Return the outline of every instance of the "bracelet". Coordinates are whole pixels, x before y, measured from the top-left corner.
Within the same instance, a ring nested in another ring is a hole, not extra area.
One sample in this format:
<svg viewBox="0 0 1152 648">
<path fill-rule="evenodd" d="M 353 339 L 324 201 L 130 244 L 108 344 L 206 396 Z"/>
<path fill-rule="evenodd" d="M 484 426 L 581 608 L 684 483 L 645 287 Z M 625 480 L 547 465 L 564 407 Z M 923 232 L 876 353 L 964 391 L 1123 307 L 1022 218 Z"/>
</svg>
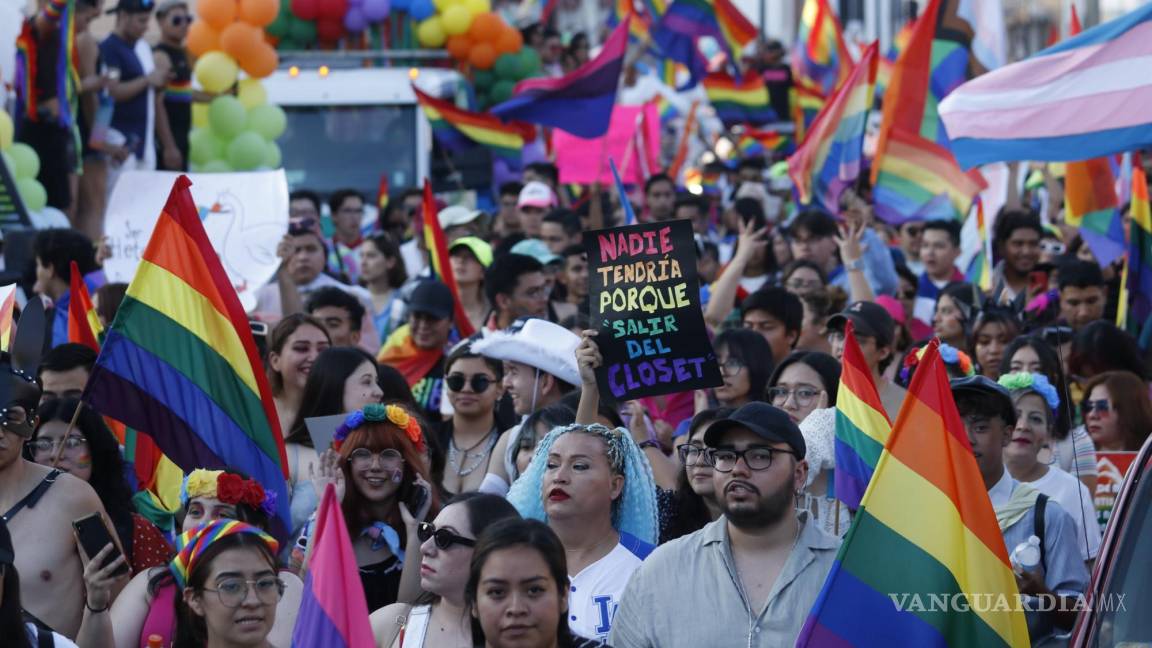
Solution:
<svg viewBox="0 0 1152 648">
<path fill-rule="evenodd" d="M 98 609 L 92 608 L 89 604 L 86 597 L 85 600 L 85 608 L 89 611 L 95 614 L 106 612 L 110 609 L 110 602 L 106 603 L 105 607 Z"/>
</svg>

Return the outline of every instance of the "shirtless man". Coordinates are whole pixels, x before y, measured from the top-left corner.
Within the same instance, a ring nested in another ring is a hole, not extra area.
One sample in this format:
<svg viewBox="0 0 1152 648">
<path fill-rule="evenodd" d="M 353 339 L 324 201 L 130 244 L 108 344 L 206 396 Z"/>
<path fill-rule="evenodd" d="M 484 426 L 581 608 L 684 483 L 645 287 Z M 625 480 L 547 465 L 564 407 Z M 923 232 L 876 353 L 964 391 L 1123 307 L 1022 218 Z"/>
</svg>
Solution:
<svg viewBox="0 0 1152 648">
<path fill-rule="evenodd" d="M 53 469 L 25 460 L 21 455 L 23 444 L 32 435 L 40 392 L 38 384 L 17 374 L 6 364 L 0 366 L 0 393 L 7 392 L 0 414 L 0 514 L 8 525 L 16 552 L 15 566 L 21 575 L 21 598 L 26 611 L 54 630 L 70 638 L 76 637 L 84 613 L 85 599 L 81 551 L 70 523 L 94 512 L 105 513 L 98 496 L 86 482 L 65 473 L 54 474 Z"/>
</svg>

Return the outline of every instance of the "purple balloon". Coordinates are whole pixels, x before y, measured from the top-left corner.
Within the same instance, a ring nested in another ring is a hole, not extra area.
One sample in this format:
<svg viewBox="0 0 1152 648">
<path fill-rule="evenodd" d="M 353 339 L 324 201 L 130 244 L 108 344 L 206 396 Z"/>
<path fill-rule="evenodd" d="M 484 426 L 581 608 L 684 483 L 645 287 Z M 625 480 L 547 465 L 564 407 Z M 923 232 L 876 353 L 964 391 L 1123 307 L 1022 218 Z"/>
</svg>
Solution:
<svg viewBox="0 0 1152 648">
<path fill-rule="evenodd" d="M 343 23 L 346 30 L 351 33 L 358 33 L 363 31 L 367 26 L 367 21 L 364 14 L 360 8 L 355 6 L 349 6 L 348 10 L 344 17 Z"/>
<path fill-rule="evenodd" d="M 363 0 L 363 12 L 366 19 L 372 22 L 377 22 L 386 19 L 390 12 L 390 4 L 389 0 Z"/>
</svg>

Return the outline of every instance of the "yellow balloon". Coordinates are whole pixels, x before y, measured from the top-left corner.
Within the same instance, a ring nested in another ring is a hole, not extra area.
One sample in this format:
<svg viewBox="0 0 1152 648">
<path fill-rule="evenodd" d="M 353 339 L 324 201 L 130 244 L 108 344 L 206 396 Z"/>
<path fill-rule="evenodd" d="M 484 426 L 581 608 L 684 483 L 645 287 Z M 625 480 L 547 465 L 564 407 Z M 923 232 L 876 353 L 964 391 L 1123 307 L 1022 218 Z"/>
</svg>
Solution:
<svg viewBox="0 0 1152 648">
<path fill-rule="evenodd" d="M 246 78 L 239 81 L 238 86 L 238 98 L 245 108 L 249 109 L 253 107 L 267 102 L 267 93 L 260 80 L 253 78 Z"/>
<path fill-rule="evenodd" d="M 457 4 L 449 7 L 442 13 L 441 20 L 444 30 L 447 35 L 456 35 L 466 33 L 472 22 L 473 17 L 468 8 L 461 4 Z"/>
<path fill-rule="evenodd" d="M 14 125 L 10 116 L 4 110 L 0 109 L 0 150 L 8 149 L 13 144 Z"/>
<path fill-rule="evenodd" d="M 446 9 L 454 4 L 456 4 L 458 0 L 433 0 L 433 4 L 439 13 L 443 13 Z"/>
<path fill-rule="evenodd" d="M 197 102 L 192 104 L 192 125 L 196 128 L 207 128 L 209 123 L 208 116 L 209 105 L 206 103 Z"/>
<path fill-rule="evenodd" d="M 236 61 L 222 51 L 212 51 L 207 53 L 198 60 L 194 68 L 194 74 L 198 83 L 208 92 L 221 93 L 229 89 L 236 83 L 238 68 Z"/>
<path fill-rule="evenodd" d="M 490 0 L 463 0 L 463 5 L 474 15 L 491 11 L 491 5 Z"/>
<path fill-rule="evenodd" d="M 447 36 L 439 16 L 433 16 L 419 23 L 417 27 L 417 37 L 421 45 L 430 48 L 439 48 L 443 46 L 446 41 Z"/>
</svg>

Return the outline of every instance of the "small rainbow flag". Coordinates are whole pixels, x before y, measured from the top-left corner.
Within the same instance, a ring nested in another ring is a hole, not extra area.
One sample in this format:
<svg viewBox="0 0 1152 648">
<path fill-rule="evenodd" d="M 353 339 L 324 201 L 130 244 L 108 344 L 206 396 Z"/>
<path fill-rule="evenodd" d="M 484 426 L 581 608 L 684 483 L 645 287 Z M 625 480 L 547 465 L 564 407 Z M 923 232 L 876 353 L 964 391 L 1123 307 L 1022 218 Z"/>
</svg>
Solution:
<svg viewBox="0 0 1152 648">
<path fill-rule="evenodd" d="M 995 513 L 953 399 L 945 367 L 939 356 L 939 340 L 930 341 L 867 489 L 830 572 L 795 645 L 799 646 L 1030 646 L 1027 622 L 1019 606 L 1016 582 Z M 952 605 L 938 607 L 927 604 L 928 599 L 970 602 L 973 595 L 1009 601 L 1004 606 Z M 837 453 L 837 475 L 843 470 Z"/>
<path fill-rule="evenodd" d="M 10 345 L 12 337 L 17 284 L 13 283 L 5 286 L 0 286 L 0 351 L 10 351 Z"/>
<path fill-rule="evenodd" d="M 433 134 L 441 145 L 451 151 L 459 151 L 478 145 L 488 148 L 494 156 L 503 159 L 515 168 L 520 168 L 522 150 L 526 142 L 533 141 L 536 132 L 532 126 L 518 122 L 505 123 L 490 114 L 471 112 L 457 107 L 450 102 L 431 97 L 413 86 L 413 90 L 432 127 Z"/>
<path fill-rule="evenodd" d="M 759 35 L 756 29 L 730 0 L 677 0 L 667 6 L 660 21 L 652 28 L 652 37 L 662 55 L 688 67 L 692 75 L 693 83 L 703 75 L 705 66 L 697 46 L 697 41 L 700 37 L 711 36 L 717 41 L 728 60 L 730 70 L 736 70 L 743 49 Z"/>
<path fill-rule="evenodd" d="M 1125 240 L 1119 209 L 1115 178 L 1108 157 L 1066 163 L 1065 178 L 1065 218 L 1069 225 L 1077 226 L 1084 241 L 1090 248 L 1101 266 L 1107 266 L 1124 254 Z"/>
<path fill-rule="evenodd" d="M 907 46 L 915 25 L 915 20 L 905 23 L 895 37 L 892 45 L 884 56 L 879 60 L 878 69 L 876 95 L 877 100 L 882 99 L 891 79 L 897 60 Z"/>
<path fill-rule="evenodd" d="M 1135 335 L 1140 334 L 1141 330 L 1152 315 L 1152 210 L 1149 203 L 1149 193 L 1146 175 L 1140 160 L 1134 160 L 1131 184 L 1130 234 L 1125 267 L 1125 277 L 1122 285 L 1117 324 Z"/>
<path fill-rule="evenodd" d="M 631 18 L 629 25 L 629 43 L 643 43 L 650 40 L 649 30 L 653 21 L 652 17 L 646 14 L 636 12 L 632 0 L 613 0 L 608 14 L 607 23 L 609 27 L 614 28 L 624 21 Z"/>
<path fill-rule="evenodd" d="M 774 121 L 778 118 L 771 106 L 768 91 L 763 78 L 754 72 L 748 71 L 741 80 L 724 73 L 713 73 L 706 76 L 702 82 L 705 92 L 717 115 L 727 128 L 742 124 L 758 125 Z"/>
<path fill-rule="evenodd" d="M 834 493 L 849 509 L 856 510 L 867 488 L 885 445 L 891 433 L 891 425 L 879 396 L 875 383 L 854 333 L 853 323 L 846 322 L 842 370 L 836 400 L 835 425 L 835 454 Z"/>
<path fill-rule="evenodd" d="M 71 261 L 70 270 L 70 295 L 68 319 L 68 341 L 82 344 L 99 353 L 100 349 L 100 337 L 103 332 L 103 328 L 92 302 L 76 261 Z"/>
<path fill-rule="evenodd" d="M 737 140 L 737 147 L 743 157 L 767 156 L 772 153 L 783 153 L 790 152 L 793 147 L 793 141 L 791 135 L 772 130 L 760 130 L 748 126 L 740 135 Z"/>
<path fill-rule="evenodd" d="M 836 15 L 826 0 L 806 0 L 802 11 L 797 42 L 792 55 L 793 78 L 819 89 L 822 95 L 831 96 L 850 75 L 853 63 L 845 43 L 841 26 Z"/>
<path fill-rule="evenodd" d="M 794 81 L 792 89 L 792 116 L 795 126 L 795 135 L 796 141 L 804 141 L 810 126 L 824 106 L 825 97 L 819 90 L 802 82 Z"/>
<path fill-rule="evenodd" d="M 976 219 L 977 232 L 981 247 L 980 251 L 975 255 L 970 263 L 966 277 L 967 281 L 977 286 L 983 291 L 987 293 L 992 290 L 992 269 L 991 260 L 992 256 L 991 243 L 987 230 L 983 201 L 978 197 L 975 201 L 975 211 L 968 217 Z"/>
<path fill-rule="evenodd" d="M 788 172 L 794 183 L 801 204 L 815 204 L 831 214 L 839 213 L 839 199 L 842 192 L 858 178 L 863 167 L 863 146 L 868 117 L 873 103 L 873 95 L 876 77 L 878 44 L 873 42 L 865 51 L 849 77 L 836 91 L 813 123 L 801 145 L 788 160 Z"/>
<path fill-rule="evenodd" d="M 433 197 L 430 181 L 426 178 L 424 182 L 423 193 L 423 230 L 425 245 L 429 255 L 429 265 L 432 269 L 434 277 L 446 285 L 451 290 L 454 300 L 454 316 L 456 328 L 462 338 L 470 337 L 475 331 L 463 307 L 458 286 L 455 280 L 449 258 L 447 240 L 439 221 L 435 201 Z"/>
</svg>

